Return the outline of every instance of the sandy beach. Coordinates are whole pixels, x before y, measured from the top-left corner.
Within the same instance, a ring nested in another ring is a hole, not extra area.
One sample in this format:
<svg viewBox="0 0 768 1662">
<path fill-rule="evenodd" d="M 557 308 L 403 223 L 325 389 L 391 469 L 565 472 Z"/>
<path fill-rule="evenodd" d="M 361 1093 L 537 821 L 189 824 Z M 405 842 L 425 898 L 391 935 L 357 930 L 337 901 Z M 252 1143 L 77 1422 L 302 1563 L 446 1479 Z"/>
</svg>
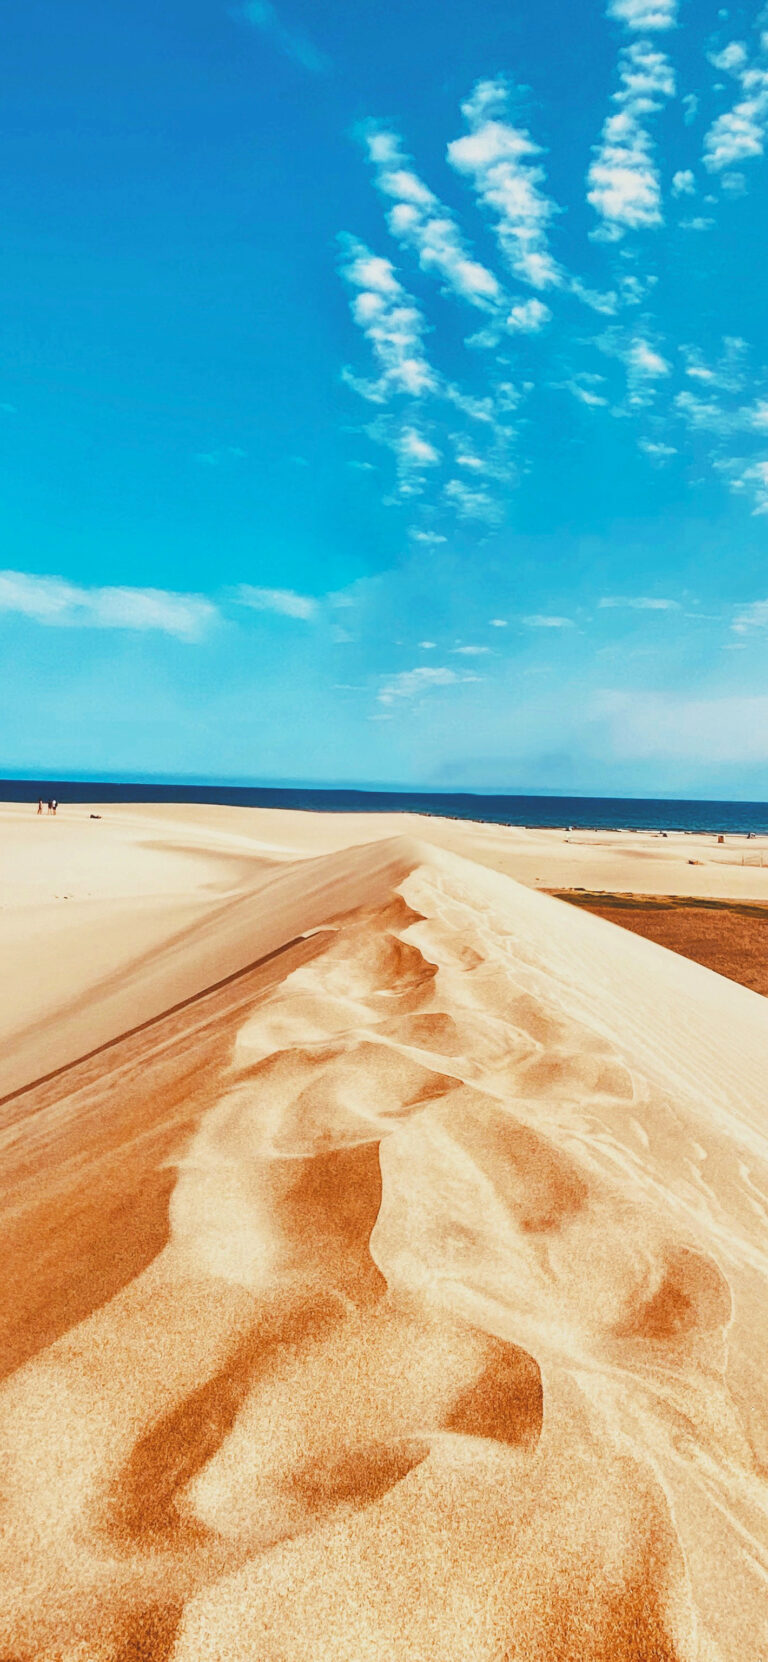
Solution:
<svg viewBox="0 0 768 1662">
<path fill-rule="evenodd" d="M 328 815 L 219 807 L 78 804 L 39 819 L 27 805 L 0 804 L 0 938 L 5 969 L 0 1029 L 2 1309 L 0 1313 L 2 1662 L 513 1662 L 761 1662 L 768 1654 L 768 1099 L 768 1003 L 763 954 L 768 903 L 768 838 L 524 830 L 404 815 Z"/>
</svg>

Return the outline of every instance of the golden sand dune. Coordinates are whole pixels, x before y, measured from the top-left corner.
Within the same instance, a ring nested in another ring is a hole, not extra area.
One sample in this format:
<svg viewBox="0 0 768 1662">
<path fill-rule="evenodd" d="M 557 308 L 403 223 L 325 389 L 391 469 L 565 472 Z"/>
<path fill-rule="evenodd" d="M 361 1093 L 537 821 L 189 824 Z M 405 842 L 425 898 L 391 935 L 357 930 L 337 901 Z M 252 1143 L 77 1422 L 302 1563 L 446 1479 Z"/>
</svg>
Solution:
<svg viewBox="0 0 768 1662">
<path fill-rule="evenodd" d="M 0 1396 L 2 1563 L 1 1662 L 123 1662 L 140 1657 L 191 1662 L 759 1662 L 768 1656 L 768 1222 L 768 1002 L 694 964 L 449 851 L 399 838 L 265 872 L 118 976 L 98 1007 L 99 1056 L 68 1067 L 83 1011 L 64 1007 L 44 1055 L 64 1071 L 7 1102 L 1 1131 L 9 1373 Z M 34 1055 L 32 1028 L 16 1056 Z"/>
</svg>

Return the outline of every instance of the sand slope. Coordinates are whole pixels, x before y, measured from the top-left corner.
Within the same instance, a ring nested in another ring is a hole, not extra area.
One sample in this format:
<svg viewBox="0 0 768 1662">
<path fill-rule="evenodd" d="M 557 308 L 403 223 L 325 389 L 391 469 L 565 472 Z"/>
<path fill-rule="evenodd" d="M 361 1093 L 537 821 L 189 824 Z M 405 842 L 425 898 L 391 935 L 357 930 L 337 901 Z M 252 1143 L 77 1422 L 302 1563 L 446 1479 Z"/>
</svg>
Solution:
<svg viewBox="0 0 768 1662">
<path fill-rule="evenodd" d="M 100 1009 L 104 1036 L 233 974 L 226 986 L 7 1105 L 1 1139 L 6 1239 L 17 1255 L 7 1291 L 27 1320 L 24 1356 L 0 1394 L 3 1662 L 124 1662 L 133 1657 L 213 1662 L 751 1662 L 768 1656 L 768 1398 L 764 1360 L 768 1338 L 768 1003 L 708 971 L 451 852 L 399 838 L 269 870 L 128 971 Z M 61 1036 L 45 1035 L 46 1057 L 68 1051 L 84 1012 L 63 1010 Z"/>
</svg>

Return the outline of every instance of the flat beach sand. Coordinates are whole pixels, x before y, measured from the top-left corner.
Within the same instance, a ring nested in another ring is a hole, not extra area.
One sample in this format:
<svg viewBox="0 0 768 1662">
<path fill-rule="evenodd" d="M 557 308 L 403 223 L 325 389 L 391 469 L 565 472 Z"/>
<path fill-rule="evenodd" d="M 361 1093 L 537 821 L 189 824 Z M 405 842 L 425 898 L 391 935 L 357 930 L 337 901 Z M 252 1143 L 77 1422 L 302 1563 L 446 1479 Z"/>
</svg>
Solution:
<svg viewBox="0 0 768 1662">
<path fill-rule="evenodd" d="M 768 839 L 523 830 L 425 818 L 157 805 L 62 807 L 56 819 L 0 804 L 1 1112 L 0 1660 L 15 1662 L 767 1662 L 768 1646 Z"/>
</svg>

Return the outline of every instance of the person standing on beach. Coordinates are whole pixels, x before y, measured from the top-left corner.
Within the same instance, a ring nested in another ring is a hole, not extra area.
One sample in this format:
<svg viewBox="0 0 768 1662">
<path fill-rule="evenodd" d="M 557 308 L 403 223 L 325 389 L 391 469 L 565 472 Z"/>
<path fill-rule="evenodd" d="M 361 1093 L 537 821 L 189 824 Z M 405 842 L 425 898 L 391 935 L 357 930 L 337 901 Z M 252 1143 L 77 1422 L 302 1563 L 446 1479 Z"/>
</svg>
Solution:
<svg viewBox="0 0 768 1662">
<path fill-rule="evenodd" d="M 37 813 L 38 815 L 42 815 L 43 811 L 43 800 L 38 798 Z"/>
</svg>

